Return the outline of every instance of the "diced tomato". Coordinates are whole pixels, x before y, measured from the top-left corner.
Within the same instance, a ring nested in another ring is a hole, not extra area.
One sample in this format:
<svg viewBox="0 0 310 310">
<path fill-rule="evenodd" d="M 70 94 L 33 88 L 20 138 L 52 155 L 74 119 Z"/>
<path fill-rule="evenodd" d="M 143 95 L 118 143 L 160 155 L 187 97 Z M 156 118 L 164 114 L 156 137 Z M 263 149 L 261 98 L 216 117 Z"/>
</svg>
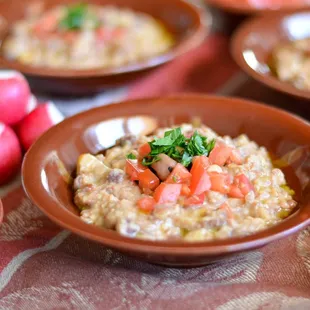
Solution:
<svg viewBox="0 0 310 310">
<path fill-rule="evenodd" d="M 98 41 L 109 41 L 114 38 L 118 38 L 124 34 L 125 33 L 125 29 L 121 28 L 110 30 L 112 29 L 108 29 L 105 27 L 101 27 L 96 30 L 96 37 Z"/>
<path fill-rule="evenodd" d="M 149 168 L 138 174 L 139 185 L 143 190 L 143 188 L 148 189 L 154 190 L 159 186 L 160 180 Z"/>
<path fill-rule="evenodd" d="M 191 170 L 192 178 L 190 186 L 192 196 L 193 195 L 199 195 L 207 191 L 211 188 L 211 185 L 210 178 L 206 170 L 209 164 L 208 158 L 204 156 L 201 156 L 196 158 L 193 164 L 193 166 Z"/>
<path fill-rule="evenodd" d="M 145 167 L 138 162 L 137 160 L 133 160 L 127 159 L 126 162 L 125 172 L 129 175 L 131 180 L 134 181 L 138 180 L 139 173 L 144 172 L 142 171 L 146 170 L 146 167 Z"/>
<path fill-rule="evenodd" d="M 155 198 L 149 197 L 142 197 L 144 198 L 140 198 L 137 202 L 137 205 L 140 210 L 146 212 L 150 213 L 151 212 L 154 210 L 156 203 L 154 199 Z"/>
<path fill-rule="evenodd" d="M 241 174 L 236 176 L 234 182 L 240 189 L 243 194 L 246 195 L 251 191 L 255 189 L 254 188 L 252 184 L 248 178 L 243 174 Z"/>
<path fill-rule="evenodd" d="M 226 202 L 222 204 L 219 208 L 224 210 L 226 213 L 228 222 L 230 223 L 233 220 L 234 216 L 234 215 L 228 203 Z"/>
<path fill-rule="evenodd" d="M 230 186 L 232 182 L 231 177 L 230 175 L 226 173 L 208 172 L 210 178 L 211 184 L 211 190 L 226 194 L 230 191 Z"/>
<path fill-rule="evenodd" d="M 191 167 L 190 174 L 191 172 L 192 176 L 196 169 L 198 170 L 202 168 L 205 169 L 207 169 L 210 165 L 209 158 L 205 156 L 196 156 L 195 158 L 194 156 L 193 162 L 192 169 Z"/>
<path fill-rule="evenodd" d="M 230 163 L 234 163 L 238 165 L 240 165 L 244 162 L 243 161 L 242 157 L 240 153 L 237 149 L 232 149 L 230 156 L 227 162 Z"/>
<path fill-rule="evenodd" d="M 188 185 L 184 184 L 182 184 L 181 193 L 182 196 L 189 196 L 191 192 L 191 191 Z"/>
<path fill-rule="evenodd" d="M 234 181 L 230 188 L 229 195 L 230 196 L 236 198 L 244 198 L 244 196 L 248 194 L 250 191 L 254 190 L 254 188 L 252 184 L 248 178 L 243 174 L 239 174 L 241 175 L 237 175 L 234 179 Z"/>
<path fill-rule="evenodd" d="M 210 151 L 209 159 L 211 163 L 212 164 L 216 164 L 220 166 L 223 166 L 227 161 L 230 157 L 232 150 L 232 148 L 224 143 L 217 143 L 211 152 Z"/>
<path fill-rule="evenodd" d="M 66 32 L 65 32 L 61 35 L 63 39 L 67 41 L 68 42 L 74 42 L 76 39 L 78 35 L 78 32 L 76 31 L 68 31 Z"/>
<path fill-rule="evenodd" d="M 194 195 L 185 199 L 184 202 L 184 207 L 192 206 L 195 205 L 199 205 L 203 204 L 203 203 L 205 199 L 205 194 L 203 193 L 199 195 Z"/>
<path fill-rule="evenodd" d="M 151 147 L 150 147 L 149 143 L 146 143 L 140 146 L 138 151 L 140 156 L 143 157 L 147 156 L 151 151 Z"/>
<path fill-rule="evenodd" d="M 51 32 L 55 30 L 57 26 L 58 22 L 58 16 L 53 13 L 49 13 L 51 14 L 47 14 L 40 19 L 38 23 L 34 26 L 33 30 L 35 34 L 40 36 L 41 35 L 44 33 Z"/>
<path fill-rule="evenodd" d="M 233 185 L 231 185 L 228 195 L 233 198 L 240 198 L 240 199 L 244 198 L 244 196 L 241 191 L 238 187 L 239 186 Z"/>
<path fill-rule="evenodd" d="M 180 195 L 182 186 L 181 184 L 171 184 L 161 183 L 156 189 L 154 194 L 154 198 L 157 203 L 161 203 L 176 202 L 178 199 Z"/>
<path fill-rule="evenodd" d="M 182 164 L 178 163 L 174 168 L 170 175 L 168 177 L 165 182 L 168 183 L 186 184 L 190 184 L 191 179 L 192 175 L 191 174 Z"/>
</svg>

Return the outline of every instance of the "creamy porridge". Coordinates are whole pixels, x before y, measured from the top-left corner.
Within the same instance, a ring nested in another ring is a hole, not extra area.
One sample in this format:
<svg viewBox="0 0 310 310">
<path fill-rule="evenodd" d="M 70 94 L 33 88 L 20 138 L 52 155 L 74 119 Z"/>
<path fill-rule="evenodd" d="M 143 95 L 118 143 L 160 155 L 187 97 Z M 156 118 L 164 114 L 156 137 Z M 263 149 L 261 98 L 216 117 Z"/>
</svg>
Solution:
<svg viewBox="0 0 310 310">
<path fill-rule="evenodd" d="M 270 66 L 272 70 L 281 81 L 287 82 L 293 85 L 297 88 L 301 89 L 310 90 L 310 38 L 306 38 L 308 39 L 298 40 L 281 44 L 276 47 L 273 51 L 271 57 Z"/>
<path fill-rule="evenodd" d="M 45 66 L 53 68 L 65 68 L 80 69 L 116 67 L 137 62 L 167 52 L 174 44 L 173 37 L 161 22 L 146 14 L 112 6 L 104 6 L 88 5 L 83 3 L 66 6 L 58 6 L 45 12 L 36 12 L 15 23 L 10 34 L 3 44 L 3 53 L 6 58 L 35 66 Z"/>
<path fill-rule="evenodd" d="M 218 136 L 214 131 L 203 125 L 196 128 L 189 124 L 184 124 L 179 127 L 159 129 L 153 136 L 127 136 L 117 141 L 116 146 L 108 150 L 105 155 L 82 154 L 77 163 L 77 175 L 74 181 L 74 201 L 81 211 L 81 219 L 87 223 L 114 230 L 127 237 L 156 240 L 167 240 L 180 239 L 186 241 L 212 240 L 251 234 L 276 224 L 289 215 L 297 204 L 293 197 L 294 193 L 287 185 L 283 172 L 274 167 L 266 149 L 259 146 L 245 135 L 234 138 Z"/>
</svg>

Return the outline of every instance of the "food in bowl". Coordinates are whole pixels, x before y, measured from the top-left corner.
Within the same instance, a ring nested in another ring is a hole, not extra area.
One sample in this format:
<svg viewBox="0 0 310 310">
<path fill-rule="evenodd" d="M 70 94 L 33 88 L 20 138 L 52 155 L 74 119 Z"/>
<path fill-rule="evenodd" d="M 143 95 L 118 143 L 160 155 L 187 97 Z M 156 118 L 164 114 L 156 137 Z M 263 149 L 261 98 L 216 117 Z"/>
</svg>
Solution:
<svg viewBox="0 0 310 310">
<path fill-rule="evenodd" d="M 155 240 L 165 240 L 178 239 L 186 241 L 196 241 L 220 239 L 251 234 L 277 224 L 289 215 L 298 203 L 293 198 L 294 192 L 288 186 L 282 171 L 274 167 L 266 149 L 259 146 L 245 135 L 241 135 L 234 139 L 228 136 L 221 137 L 211 129 L 203 125 L 196 128 L 190 124 L 183 124 L 179 127 L 158 129 L 154 136 L 126 136 L 117 141 L 117 145 L 100 155 L 83 154 L 79 157 L 77 165 L 77 174 L 74 180 L 74 201 L 81 211 L 80 216 L 84 222 L 106 228 L 115 230 L 120 234 L 128 237 Z"/>
<path fill-rule="evenodd" d="M 283 82 L 287 82 L 299 89 L 310 90 L 310 38 L 303 39 L 280 44 L 274 48 L 271 55 L 270 64 L 271 71 Z"/>
<path fill-rule="evenodd" d="M 83 4 L 60 5 L 41 14 L 34 12 L 14 24 L 10 33 L 3 43 L 3 54 L 7 59 L 17 61 L 27 65 L 74 69 L 107 68 L 131 64 L 162 54 L 170 50 L 174 43 L 174 37 L 161 22 L 149 15 L 128 9 L 111 6 L 90 5 L 82 3 Z"/>
</svg>

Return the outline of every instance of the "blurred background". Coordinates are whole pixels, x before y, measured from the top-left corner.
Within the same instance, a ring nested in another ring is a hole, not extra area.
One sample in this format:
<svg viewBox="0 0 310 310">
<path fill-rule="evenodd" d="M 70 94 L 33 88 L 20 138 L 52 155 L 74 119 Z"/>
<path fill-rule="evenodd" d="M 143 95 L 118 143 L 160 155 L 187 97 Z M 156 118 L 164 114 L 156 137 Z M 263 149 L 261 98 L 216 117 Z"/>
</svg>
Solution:
<svg viewBox="0 0 310 310">
<path fill-rule="evenodd" d="M 310 21 L 309 2 L 305 0 L 154 0 L 143 1 L 135 0 L 34 0 L 23 2 L 16 0 L 0 0 L 0 122 L 15 133 L 24 153 L 43 132 L 64 118 L 88 109 L 125 99 L 167 95 L 172 93 L 189 92 L 244 97 L 287 110 L 306 119 L 310 120 Z"/>
</svg>

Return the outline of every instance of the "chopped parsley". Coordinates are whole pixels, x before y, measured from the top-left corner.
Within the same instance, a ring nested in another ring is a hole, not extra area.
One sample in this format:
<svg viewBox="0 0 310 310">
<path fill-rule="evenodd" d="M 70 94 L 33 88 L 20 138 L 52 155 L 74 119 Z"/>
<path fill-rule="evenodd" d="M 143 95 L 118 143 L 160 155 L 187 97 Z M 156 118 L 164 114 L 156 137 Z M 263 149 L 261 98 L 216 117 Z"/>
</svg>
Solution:
<svg viewBox="0 0 310 310">
<path fill-rule="evenodd" d="M 161 154 L 165 154 L 172 158 L 186 167 L 190 165 L 194 156 L 208 156 L 214 147 L 215 143 L 214 139 L 208 142 L 206 137 L 201 135 L 196 131 L 194 133 L 191 138 L 186 138 L 182 133 L 181 129 L 179 127 L 166 132 L 165 133 L 163 138 L 157 138 L 155 137 L 153 141 L 149 142 L 150 148 L 151 146 L 151 151 L 149 155 L 143 158 L 142 163 L 143 165 L 148 166 L 159 160 L 158 155 Z"/>
<path fill-rule="evenodd" d="M 152 157 L 148 156 L 149 157 L 144 157 L 142 161 L 142 164 L 145 166 L 150 166 L 154 163 L 160 160 L 161 159 L 157 156 Z"/>
<path fill-rule="evenodd" d="M 88 5 L 84 3 L 78 3 L 80 4 L 76 4 L 68 6 L 66 14 L 63 19 L 59 22 L 59 28 L 63 30 L 77 30 L 81 29 L 86 20 L 91 21 L 93 25 L 93 28 L 97 28 L 100 24 L 99 19 L 94 15 L 90 13 L 88 9 Z"/>
<path fill-rule="evenodd" d="M 137 159 L 137 158 L 133 153 L 129 153 L 126 157 L 128 158 L 126 159 Z"/>
<path fill-rule="evenodd" d="M 178 177 L 174 175 L 172 178 L 175 183 L 176 183 L 180 180 L 179 179 Z"/>
</svg>

